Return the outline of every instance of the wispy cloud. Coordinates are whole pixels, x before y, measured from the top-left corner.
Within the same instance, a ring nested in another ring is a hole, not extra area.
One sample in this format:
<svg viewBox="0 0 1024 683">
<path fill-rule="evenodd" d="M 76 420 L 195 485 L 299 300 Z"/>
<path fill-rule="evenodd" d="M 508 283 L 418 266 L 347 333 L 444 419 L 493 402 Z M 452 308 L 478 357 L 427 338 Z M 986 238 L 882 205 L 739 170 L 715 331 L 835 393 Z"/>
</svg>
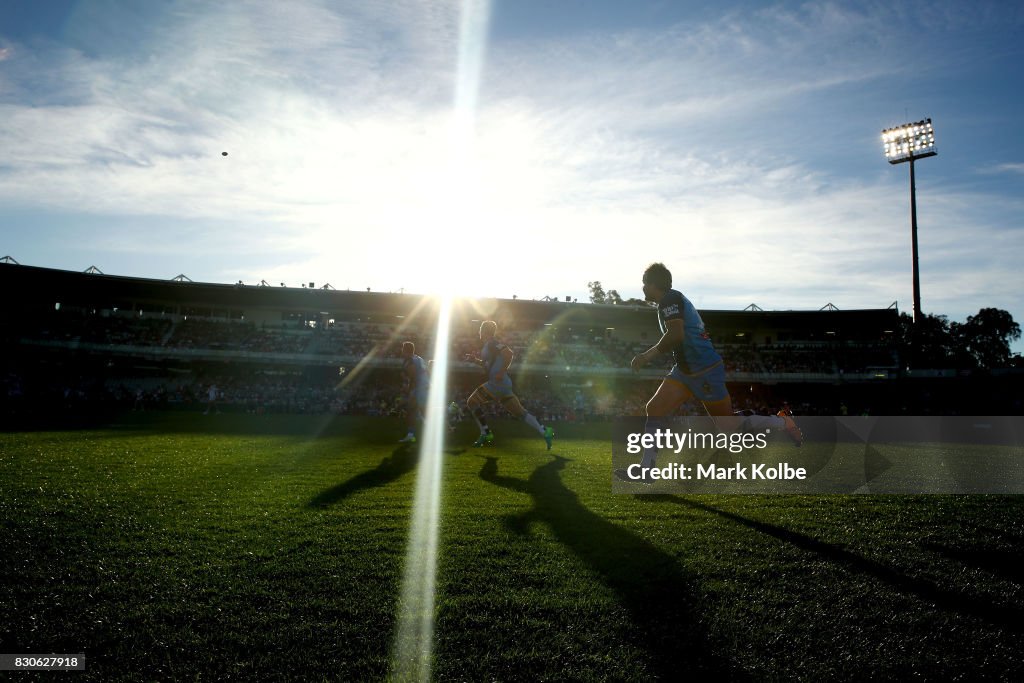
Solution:
<svg viewBox="0 0 1024 683">
<path fill-rule="evenodd" d="M 978 173 L 984 175 L 1020 175 L 1024 174 L 1024 162 L 1010 162 L 977 168 Z"/>
<path fill-rule="evenodd" d="M 100 215 L 141 216 L 136 234 L 116 229 L 93 239 L 119 251 L 237 249 L 250 257 L 196 278 L 328 282 L 341 287 L 418 290 L 424 260 L 473 270 L 483 254 L 509 264 L 508 274 L 473 284 L 480 294 L 582 296 L 586 281 L 597 278 L 625 293 L 638 293 L 637 274 L 651 260 L 667 261 L 700 306 L 727 308 L 756 302 L 767 308 L 883 306 L 910 299 L 905 177 L 888 169 L 875 146 L 889 106 L 885 98 L 912 74 L 926 74 L 940 50 L 905 30 L 924 10 L 883 7 L 865 9 L 834 3 L 727 12 L 699 23 L 492 43 L 486 55 L 472 167 L 461 177 L 444 174 L 457 54 L 458 3 L 399 2 L 174 4 L 150 43 L 103 50 L 64 47 L 40 52 L 12 43 L 0 79 L 0 199 L 10 204 Z M 1020 308 L 1005 280 L 1024 248 L 1004 235 L 1018 227 L 1019 206 L 1007 197 L 968 195 L 949 180 L 940 193 L 921 187 L 925 300 L 952 314 L 980 303 Z M 479 208 L 462 216 L 437 198 L 455 194 Z M 1019 175 L 1023 165 L 1006 162 L 987 171 Z M 997 255 L 972 247 L 983 242 L 1001 245 Z M 942 14 L 933 30 L 956 22 Z"/>
</svg>

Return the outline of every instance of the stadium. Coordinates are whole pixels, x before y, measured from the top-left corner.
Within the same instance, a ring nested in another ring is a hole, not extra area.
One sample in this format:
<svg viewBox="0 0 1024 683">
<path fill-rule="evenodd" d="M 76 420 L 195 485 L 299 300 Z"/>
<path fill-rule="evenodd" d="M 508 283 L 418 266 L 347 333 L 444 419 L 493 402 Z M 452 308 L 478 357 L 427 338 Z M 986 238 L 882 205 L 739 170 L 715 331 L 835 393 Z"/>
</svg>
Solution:
<svg viewBox="0 0 1024 683">
<path fill-rule="evenodd" d="M 474 450 L 472 422 L 460 422 L 442 445 L 436 585 L 432 597 L 430 675 L 435 679 L 668 680 L 682 669 L 699 678 L 893 678 L 941 667 L 942 677 L 1001 676 L 1021 666 L 1016 632 L 1020 509 L 1014 496 L 609 495 L 610 424 L 623 415 L 638 415 L 667 367 L 629 373 L 629 357 L 651 344 L 655 310 L 646 306 L 496 299 L 454 301 L 448 347 L 436 348 L 439 301 L 431 297 L 307 287 L 202 283 L 65 271 L 6 263 L 0 266 L 0 286 L 13 293 L 4 330 L 4 520 L 11 544 L 3 562 L 5 603 L 13 607 L 2 634 L 7 650 L 87 653 L 91 678 L 359 679 L 422 678 L 422 662 L 399 646 L 411 530 L 425 513 L 412 505 L 421 469 L 416 445 L 396 443 L 403 430 L 399 347 L 411 339 L 426 358 L 448 360 L 447 394 L 460 404 L 481 379 L 479 368 L 462 360 L 482 319 L 495 319 L 516 355 L 515 380 L 526 406 L 559 432 L 551 452 L 498 409 L 488 414 L 500 437 L 493 446 Z M 744 409 L 764 412 L 785 401 L 799 414 L 946 414 L 958 396 L 997 386 L 1004 406 L 1022 384 L 1016 371 L 983 375 L 905 370 L 895 338 L 896 309 L 841 311 L 826 307 L 819 311 L 706 311 L 703 316 L 714 339 L 721 339 L 730 389 Z"/>
<path fill-rule="evenodd" d="M 184 276 L 167 281 L 4 264 L 0 285 L 22 294 L 11 304 L 11 324 L 6 328 L 8 397 L 18 396 L 18 403 L 51 402 L 50 413 L 67 399 L 81 398 L 78 414 L 107 408 L 186 407 L 204 399 L 211 383 L 221 389 L 220 410 L 325 414 L 392 413 L 400 382 L 398 348 L 406 339 L 415 342 L 425 358 L 447 358 L 454 397 L 463 399 L 479 382 L 479 368 L 461 359 L 479 344 L 476 335 L 481 319 L 495 319 L 516 357 L 517 381 L 541 399 L 542 410 L 563 421 L 579 411 L 590 419 L 643 414 L 643 404 L 669 365 L 631 374 L 628 360 L 657 340 L 655 311 L 646 305 L 600 305 L 574 301 L 498 299 L 457 301 L 448 348 L 440 353 L 433 347 L 437 334 L 437 300 L 421 295 L 333 290 L 330 285 L 293 287 L 262 285 L 194 283 Z M 842 311 L 828 303 L 817 311 L 763 311 L 753 304 L 745 311 L 701 311 L 723 357 L 736 408 L 765 411 L 787 402 L 801 414 L 954 415 L 963 412 L 962 395 L 977 396 L 970 409 L 979 414 L 1018 414 L 1021 408 L 1020 371 L 1008 368 L 979 373 L 947 368 L 909 367 L 896 340 L 901 323 L 896 307 Z M 360 371 L 340 378 L 339 371 Z"/>
<path fill-rule="evenodd" d="M 1024 139 L 1019 132 L 1022 10 L 1011 3 L 722 2 L 478 0 L 246 0 L 241 3 L 9 0 L 0 3 L 0 607 L 0 678 L 42 680 L 59 671 L 86 681 L 1015 681 L 1024 679 L 1024 359 L 1021 355 Z"/>
</svg>

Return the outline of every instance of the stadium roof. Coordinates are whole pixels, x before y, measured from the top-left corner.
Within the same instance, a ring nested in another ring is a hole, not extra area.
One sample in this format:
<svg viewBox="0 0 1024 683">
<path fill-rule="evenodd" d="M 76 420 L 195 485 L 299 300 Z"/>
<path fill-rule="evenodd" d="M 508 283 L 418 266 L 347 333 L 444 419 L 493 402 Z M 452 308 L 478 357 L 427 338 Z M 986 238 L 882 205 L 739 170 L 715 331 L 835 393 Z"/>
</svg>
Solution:
<svg viewBox="0 0 1024 683">
<path fill-rule="evenodd" d="M 324 312 L 350 312 L 399 317 L 406 315 L 427 297 L 413 294 L 254 285 L 192 282 L 186 278 L 162 280 L 45 268 L 8 263 L 0 265 L 0 285 L 8 295 L 8 309 L 53 309 L 54 303 L 100 309 L 155 310 L 168 305 L 242 311 L 266 310 Z M 525 323 L 545 323 L 584 328 L 634 327 L 654 323 L 654 308 L 641 305 L 601 305 L 586 303 L 513 299 L 484 299 L 459 308 L 469 318 L 495 317 L 500 313 Z M 719 334 L 756 328 L 791 329 L 821 328 L 881 330 L 892 329 L 899 314 L 894 308 L 840 311 L 833 309 L 802 311 L 745 310 L 741 311 L 701 310 L 704 321 Z"/>
</svg>

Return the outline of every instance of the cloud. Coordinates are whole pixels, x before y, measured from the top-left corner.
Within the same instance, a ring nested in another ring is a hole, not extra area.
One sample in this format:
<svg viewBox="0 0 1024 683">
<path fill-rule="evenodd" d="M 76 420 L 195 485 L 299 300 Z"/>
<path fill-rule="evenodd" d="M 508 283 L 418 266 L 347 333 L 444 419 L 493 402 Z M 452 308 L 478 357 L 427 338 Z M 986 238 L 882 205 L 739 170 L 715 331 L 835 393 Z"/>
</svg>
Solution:
<svg viewBox="0 0 1024 683">
<path fill-rule="evenodd" d="M 671 26 L 493 43 L 487 53 L 475 130 L 476 147 L 467 169 L 452 171 L 449 128 L 457 57 L 458 4 L 402 2 L 177 3 L 163 15 L 151 41 L 108 49 L 60 46 L 43 52 L 15 44 L 5 65 L 17 71 L 0 90 L 0 199 L 9 204 L 104 216 L 139 217 L 137 229 L 94 230 L 90 241 L 116 253 L 177 252 L 179 263 L 195 251 L 230 252 L 239 258 L 198 279 L 331 282 L 336 287 L 421 291 L 425 266 L 477 273 L 483 259 L 491 276 L 470 279 L 479 295 L 585 296 L 585 283 L 596 278 L 627 296 L 639 294 L 638 275 L 651 260 L 666 261 L 698 305 L 730 309 L 756 302 L 766 308 L 872 307 L 911 301 L 904 175 L 887 173 L 874 137 L 888 92 L 909 73 L 927 74 L 937 49 L 905 36 L 905 9 L 860 10 L 838 4 L 779 6 Z M 940 192 L 922 186 L 922 274 L 927 300 L 952 314 L 987 304 L 1017 306 L 1007 276 L 1024 256 L 1019 241 L 1005 238 L 1021 208 L 1006 196 L 969 194 L 951 182 Z M 1020 173 L 1019 163 L 993 167 L 1001 173 Z M 998 254 L 975 246 L 999 244 Z"/>
<path fill-rule="evenodd" d="M 247 3 L 196 14 L 180 10 L 168 19 L 167 30 L 147 60 L 95 59 L 67 49 L 44 60 L 23 64 L 22 97 L 5 98 L 0 135 L 8 168 L 0 191 L 9 199 L 83 211 L 199 215 L 221 218 L 240 213 L 281 219 L 291 205 L 302 207 L 322 200 L 326 184 L 332 183 L 344 204 L 346 189 L 368 184 L 362 180 L 386 170 L 412 146 L 430 147 L 440 104 L 445 79 L 424 74 L 443 71 L 428 64 L 443 50 L 399 29 L 396 17 L 444 35 L 444 22 L 431 11 L 418 12 L 411 3 L 398 3 L 387 13 L 378 5 L 366 5 L 361 11 L 377 10 L 378 23 L 336 15 L 315 4 L 289 6 L 287 14 L 274 4 Z M 405 51 L 419 54 L 418 67 L 402 72 L 394 63 Z M 43 72 L 60 74 L 35 92 L 27 89 Z M 397 32 L 385 48 L 378 39 L 381 33 Z M 51 93 L 61 93 L 65 102 L 45 104 Z"/>
<path fill-rule="evenodd" d="M 1017 162 L 1015 163 L 1004 163 L 978 168 L 977 173 L 984 175 L 1020 175 L 1024 174 L 1024 163 Z"/>
</svg>

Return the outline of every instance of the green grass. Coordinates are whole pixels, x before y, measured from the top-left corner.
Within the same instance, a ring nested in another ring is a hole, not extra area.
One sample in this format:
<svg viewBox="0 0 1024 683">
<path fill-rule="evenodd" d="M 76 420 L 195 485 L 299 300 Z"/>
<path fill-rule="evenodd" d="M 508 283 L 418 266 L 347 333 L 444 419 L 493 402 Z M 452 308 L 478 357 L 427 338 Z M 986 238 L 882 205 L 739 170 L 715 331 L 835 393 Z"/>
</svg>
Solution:
<svg viewBox="0 0 1024 683">
<path fill-rule="evenodd" d="M 433 675 L 436 680 L 674 680 L 687 673 L 756 680 L 904 678 L 916 671 L 926 678 L 1019 678 L 1024 671 L 1024 499 L 992 496 L 636 496 L 611 494 L 610 442 L 606 428 L 563 427 L 551 453 L 525 426 L 498 422 L 496 446 L 474 450 L 471 425 L 464 425 L 446 451 Z M 416 473 L 417 452 L 395 444 L 404 429 L 393 420 L 146 414 L 105 429 L 0 434 L 0 520 L 2 524 L 0 653 L 84 652 L 88 658 L 87 680 L 222 679 L 378 680 L 387 677 Z"/>
</svg>

